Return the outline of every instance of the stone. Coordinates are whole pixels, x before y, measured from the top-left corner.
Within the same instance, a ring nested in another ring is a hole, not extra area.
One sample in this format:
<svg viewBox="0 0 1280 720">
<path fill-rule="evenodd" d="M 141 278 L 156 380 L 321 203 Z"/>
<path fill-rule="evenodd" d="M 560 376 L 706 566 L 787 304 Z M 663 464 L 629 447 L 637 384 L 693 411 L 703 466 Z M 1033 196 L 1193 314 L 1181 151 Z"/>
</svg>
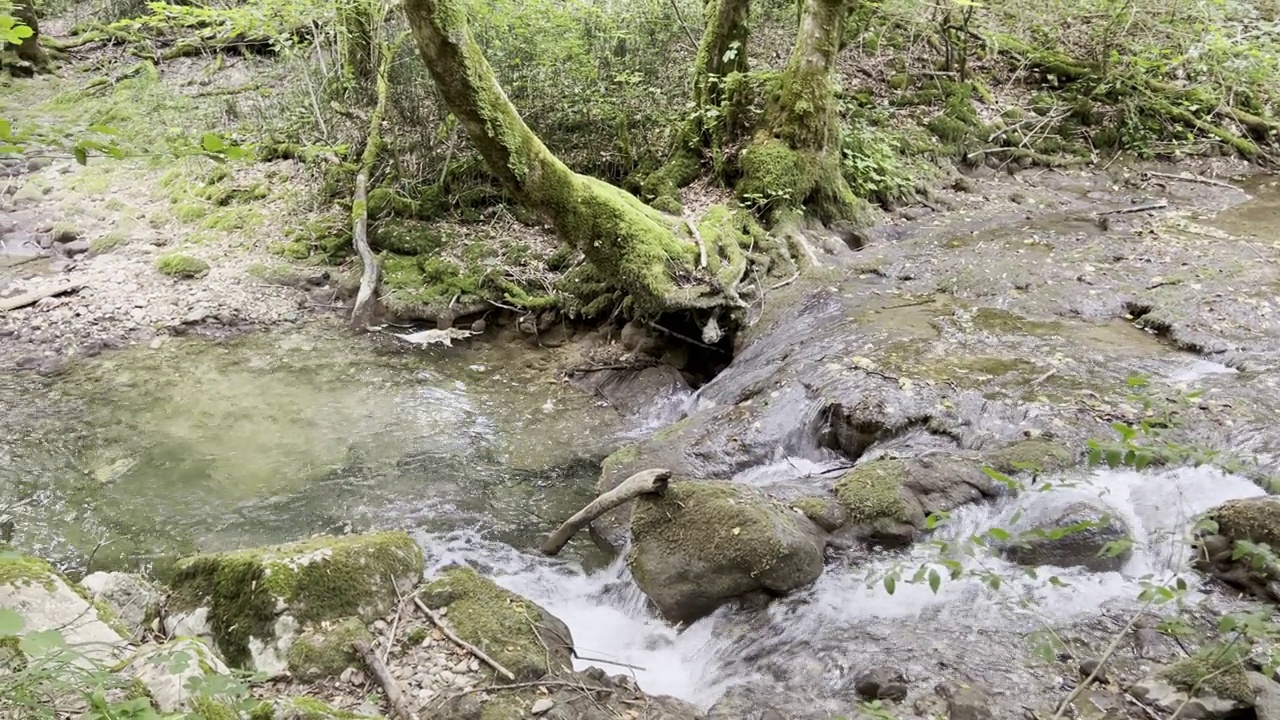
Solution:
<svg viewBox="0 0 1280 720">
<path fill-rule="evenodd" d="M 193 696 L 191 686 L 211 677 L 229 677 L 230 671 L 205 643 L 197 638 L 180 637 L 163 644 L 150 643 L 141 647 L 130 660 L 124 672 L 137 680 L 145 687 L 156 709 L 163 713 L 174 713 L 193 708 L 190 703 Z"/>
<path fill-rule="evenodd" d="M 986 690 L 970 683 L 958 682 L 953 681 L 937 685 L 934 692 L 946 702 L 949 720 L 992 720 L 994 716 L 990 708 L 991 702 Z"/>
<path fill-rule="evenodd" d="M 1094 676 L 1094 682 L 1101 683 L 1107 682 L 1107 675 L 1105 671 L 1105 667 L 1100 667 L 1100 663 L 1098 659 L 1090 658 L 1081 662 L 1078 671 L 1082 681 L 1092 676 Z M 1094 675 L 1095 671 L 1098 674 Z"/>
<path fill-rule="evenodd" d="M 72 661 L 78 665 L 91 667 L 96 663 L 111 662 L 123 657 L 127 648 L 126 635 L 105 605 L 93 603 L 48 562 L 0 547 L 0 608 L 17 613 L 24 620 L 17 636 L 57 629 L 68 645 L 81 647 L 81 652 Z"/>
<path fill-rule="evenodd" d="M 139 638 L 145 628 L 147 617 L 152 614 L 163 596 L 163 590 L 141 575 L 117 572 L 96 572 L 87 576 L 81 581 L 81 585 L 90 595 L 92 599 L 100 601 L 110 608 L 122 625 L 129 630 L 132 638 Z"/>
<path fill-rule="evenodd" d="M 404 531 L 359 535 L 323 536 L 284 545 L 187 558 L 176 563 L 164 614 L 166 631 L 173 636 L 178 630 L 209 639 L 232 667 L 261 671 L 274 678 L 288 671 L 288 652 L 303 630 L 353 616 L 369 623 L 393 610 L 402 596 L 412 591 L 421 579 L 424 559 L 421 548 Z"/>
<path fill-rule="evenodd" d="M 1098 498 L 1067 491 L 1028 494 L 1020 522 L 1010 529 L 1013 539 L 999 548 L 1002 554 L 1011 561 L 1029 567 L 1048 565 L 1059 567 L 1082 566 L 1095 572 L 1118 571 L 1132 555 L 1131 532 L 1126 523 Z"/>
<path fill-rule="evenodd" d="M 541 698 L 533 703 L 532 707 L 530 709 L 531 714 L 537 716 L 542 715 L 550 711 L 555 706 L 555 702 L 549 698 Z"/>
<path fill-rule="evenodd" d="M 502 588 L 467 566 L 452 566 L 441 571 L 439 575 L 424 586 L 419 595 L 425 605 L 434 610 L 447 609 L 452 629 L 463 640 L 477 646 L 516 675 L 517 681 L 528 681 L 572 670 L 573 639 L 568 626 L 535 603 Z M 442 669 L 440 676 L 451 683 L 453 672 Z"/>
<path fill-rule="evenodd" d="M 813 583 L 822 574 L 825 534 L 809 519 L 752 487 L 727 483 L 676 480 L 663 496 L 645 495 L 637 500 L 631 520 L 632 546 L 626 558 L 636 584 L 652 600 L 664 617 L 673 622 L 690 622 L 707 615 L 726 602 L 761 590 L 779 596 Z"/>
<path fill-rule="evenodd" d="M 358 640 L 372 644 L 374 637 L 358 617 L 349 617 L 339 620 L 320 624 L 306 629 L 289 647 L 287 657 L 289 671 L 292 676 L 304 682 L 311 682 L 343 674 L 354 663 L 359 662 L 359 658 L 353 647 L 353 643 Z"/>
<path fill-rule="evenodd" d="M 1130 686 L 1128 692 L 1134 697 L 1167 715 L 1182 707 L 1181 718 L 1222 719 L 1234 717 L 1253 708 L 1255 691 L 1248 675 L 1238 661 L 1238 655 L 1224 652 L 1222 646 L 1212 646 L 1201 649 L 1198 653 L 1151 674 Z M 1194 697 L 1187 696 L 1194 689 Z"/>
<path fill-rule="evenodd" d="M 789 506 L 803 514 L 826 532 L 835 532 L 845 525 L 849 519 L 849 512 L 836 498 L 807 497 L 793 500 L 788 503 Z"/>
<path fill-rule="evenodd" d="M 61 247 L 62 251 L 69 257 L 75 257 L 89 252 L 90 248 L 90 243 L 86 240 L 73 240 L 75 241 L 65 242 Z"/>
<path fill-rule="evenodd" d="M 860 696 L 869 701 L 881 699 L 899 702 L 905 700 L 908 690 L 905 677 L 901 670 L 893 667 L 884 666 L 870 669 L 862 673 L 855 678 L 855 690 Z"/>
</svg>

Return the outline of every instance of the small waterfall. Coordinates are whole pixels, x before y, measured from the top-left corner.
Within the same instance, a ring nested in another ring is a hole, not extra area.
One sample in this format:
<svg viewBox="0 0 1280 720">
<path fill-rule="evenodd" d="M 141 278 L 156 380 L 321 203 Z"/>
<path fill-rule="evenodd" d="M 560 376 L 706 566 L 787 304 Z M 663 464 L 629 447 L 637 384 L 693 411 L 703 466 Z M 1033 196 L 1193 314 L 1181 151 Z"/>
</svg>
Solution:
<svg viewBox="0 0 1280 720">
<path fill-rule="evenodd" d="M 923 541 L 907 551 L 881 554 L 860 567 L 834 563 L 812 587 L 776 602 L 766 612 L 752 614 L 727 608 L 680 631 L 657 619 L 620 560 L 594 574 L 585 574 L 572 564 L 526 554 L 467 532 L 423 538 L 436 568 L 451 561 L 471 562 L 507 588 L 535 600 L 569 625 L 580 655 L 644 667 L 636 671 L 592 661 L 579 661 L 581 668 L 597 664 L 612 673 L 632 674 L 648 692 L 673 695 L 707 707 L 737 683 L 774 682 L 787 694 L 819 697 L 846 692 L 856 671 L 878 661 L 910 667 L 945 659 L 955 667 L 985 656 L 994 643 L 1014 647 L 1047 622 L 1066 623 L 1096 614 L 1107 603 L 1133 604 L 1145 575 L 1164 581 L 1187 570 L 1188 549 L 1186 533 L 1194 516 L 1228 499 L 1260 495 L 1262 491 L 1249 480 L 1206 467 L 1141 472 L 1104 470 L 1050 492 L 1099 498 L 1132 528 L 1135 544 L 1133 555 L 1120 572 L 1093 573 L 1080 568 L 1037 568 L 1034 577 L 991 552 L 962 559 L 969 573 L 957 580 L 944 579 L 936 594 L 924 583 L 906 583 L 920 565 L 933 566 L 946 576 L 933 544 Z M 1020 497 L 958 509 L 932 539 L 954 542 L 1008 523 L 1022 503 L 1035 501 L 1035 490 Z M 903 576 L 891 596 L 883 587 L 882 578 L 895 569 Z M 994 591 L 980 573 L 999 575 L 1003 586 Z"/>
</svg>

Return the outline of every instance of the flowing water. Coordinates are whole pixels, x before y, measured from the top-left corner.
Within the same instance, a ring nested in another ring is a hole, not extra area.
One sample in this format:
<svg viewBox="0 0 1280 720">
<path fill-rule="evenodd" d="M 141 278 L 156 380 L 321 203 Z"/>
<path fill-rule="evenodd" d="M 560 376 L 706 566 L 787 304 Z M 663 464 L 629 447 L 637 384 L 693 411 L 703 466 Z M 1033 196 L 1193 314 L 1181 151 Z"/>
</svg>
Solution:
<svg viewBox="0 0 1280 720">
<path fill-rule="evenodd" d="M 561 558 L 545 559 L 534 551 L 540 535 L 589 499 L 600 457 L 627 438 L 666 420 L 688 397 L 657 399 L 653 415 L 624 418 L 493 347 L 407 348 L 315 329 L 250 337 L 217 346 L 193 340 L 111 356 L 59 383 L 12 377 L 1 380 L 0 502 L 17 505 L 18 545 L 77 568 L 163 567 L 164 559 L 185 553 L 288 541 L 319 532 L 394 527 L 412 530 L 426 549 L 432 569 L 450 562 L 472 562 L 505 586 L 540 602 L 570 625 L 584 666 L 606 661 L 630 664 L 642 688 L 709 706 L 732 686 L 766 682 L 817 698 L 846 695 L 853 674 L 864 666 L 890 662 L 922 674 L 942 660 L 962 665 L 976 648 L 1017 647 L 1034 628 L 1087 616 L 1109 602 L 1128 603 L 1139 593 L 1141 577 L 1167 578 L 1186 569 L 1185 531 L 1193 515 L 1228 498 L 1260 494 L 1250 481 L 1206 468 L 1139 473 L 1107 471 L 1079 478 L 1055 492 L 1097 495 L 1132 527 L 1138 550 L 1119 573 L 1043 568 L 1033 579 L 988 553 L 964 561 L 969 570 L 995 572 L 1010 580 L 996 592 L 977 576 L 945 581 L 935 594 L 926 584 L 899 583 L 891 596 L 880 581 L 896 569 L 905 577 L 938 558 L 930 544 L 864 561 L 836 560 L 817 584 L 758 613 L 727 609 L 679 631 L 654 617 L 618 562 L 609 563 L 580 537 Z M 1036 502 L 1036 492 L 1022 498 L 960 510 L 935 537 L 960 540 L 988 528 L 1007 526 L 1019 503 Z M 766 487 L 825 467 L 820 460 L 792 458 L 738 478 Z M 1191 383 L 1232 371 L 1188 360 L 1176 380 Z M 1016 674 L 1021 662 L 985 649 L 984 668 Z"/>
</svg>

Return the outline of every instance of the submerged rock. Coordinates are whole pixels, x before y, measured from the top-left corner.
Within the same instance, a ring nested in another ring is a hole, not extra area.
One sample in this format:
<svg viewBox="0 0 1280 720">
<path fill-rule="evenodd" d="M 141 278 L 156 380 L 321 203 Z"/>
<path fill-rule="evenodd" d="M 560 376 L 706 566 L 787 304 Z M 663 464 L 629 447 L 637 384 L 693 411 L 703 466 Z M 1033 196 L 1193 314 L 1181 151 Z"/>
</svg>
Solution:
<svg viewBox="0 0 1280 720">
<path fill-rule="evenodd" d="M 85 577 L 80 584 L 89 593 L 91 598 L 105 604 L 135 640 L 140 637 L 148 618 L 153 616 L 163 595 L 162 589 L 141 575 L 117 572 L 95 572 Z"/>
<path fill-rule="evenodd" d="M 460 638 L 484 651 L 509 670 L 522 682 L 572 670 L 573 644 L 571 633 L 565 624 L 536 603 L 504 589 L 469 567 L 454 566 L 446 569 L 423 588 L 420 597 L 429 608 L 446 610 L 449 623 Z"/>
<path fill-rule="evenodd" d="M 164 626 L 169 635 L 188 634 L 209 639 L 230 665 L 278 676 L 287 672 L 289 651 L 302 630 L 326 622 L 354 616 L 368 623 L 386 614 L 420 582 L 424 561 L 421 549 L 404 531 L 373 534 L 315 538 L 286 545 L 193 557 L 178 562 L 164 609 Z"/>
<path fill-rule="evenodd" d="M 69 646 L 77 647 L 77 654 L 70 660 L 75 664 L 88 667 L 120 658 L 127 649 L 126 633 L 115 620 L 110 610 L 104 605 L 92 602 L 84 591 L 70 582 L 46 561 L 0 547 L 0 608 L 17 613 L 24 622 L 16 634 L 22 636 L 50 630 L 57 631 Z"/>
<path fill-rule="evenodd" d="M 1032 494 L 1020 522 L 1012 530 L 1015 538 L 1001 548 L 1002 554 L 1013 562 L 1030 567 L 1049 565 L 1060 567 L 1082 566 L 1095 572 L 1117 571 L 1132 557 L 1132 535 L 1126 523 L 1098 499 L 1056 495 L 1052 493 Z"/>
<path fill-rule="evenodd" d="M 661 496 L 644 496 L 636 502 L 631 522 L 632 545 L 627 560 L 636 584 L 653 601 L 664 617 L 674 622 L 690 622 L 708 614 L 729 600 L 760 591 L 780 596 L 816 581 L 823 569 L 824 534 L 809 518 L 750 487 L 717 482 L 676 482 Z"/>
</svg>

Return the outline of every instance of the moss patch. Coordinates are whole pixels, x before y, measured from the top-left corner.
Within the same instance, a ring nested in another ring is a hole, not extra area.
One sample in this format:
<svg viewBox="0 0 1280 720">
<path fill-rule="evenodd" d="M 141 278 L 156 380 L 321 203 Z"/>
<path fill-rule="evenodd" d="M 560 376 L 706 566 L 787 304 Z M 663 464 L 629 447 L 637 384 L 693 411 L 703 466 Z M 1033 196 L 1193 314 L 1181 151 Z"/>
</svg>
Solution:
<svg viewBox="0 0 1280 720">
<path fill-rule="evenodd" d="M 412 220 L 396 219 L 379 221 L 371 234 L 370 241 L 374 248 L 408 256 L 417 256 L 436 252 L 447 242 L 446 236 L 426 223 Z"/>
<path fill-rule="evenodd" d="M 161 273 L 174 278 L 190 279 L 202 277 L 208 273 L 210 266 L 207 262 L 189 255 L 178 253 L 172 253 L 160 257 L 156 263 L 156 269 Z"/>
<path fill-rule="evenodd" d="M 361 640 L 372 643 L 374 638 L 360 618 L 350 617 L 312 629 L 295 640 L 289 651 L 287 659 L 291 673 L 294 677 L 306 682 L 337 676 L 346 668 L 358 663 L 359 659 L 353 647 L 354 641 Z"/>
<path fill-rule="evenodd" d="M 836 484 L 834 490 L 837 500 L 848 509 L 850 522 L 857 524 L 871 523 L 882 520 L 908 522 L 908 511 L 901 492 L 905 477 L 906 463 L 898 460 L 877 460 L 858 465 L 843 476 Z"/>
<path fill-rule="evenodd" d="M 252 720 L 365 720 L 366 716 L 335 708 L 317 699 L 306 697 L 294 697 L 280 700 L 274 704 L 264 703 L 265 707 L 255 711 Z"/>
<path fill-rule="evenodd" d="M 420 547 L 404 531 L 375 534 L 317 538 L 281 546 L 194 557 L 178 562 L 171 585 L 170 613 L 209 607 L 209 620 L 215 642 L 229 664 L 247 668 L 250 658 L 248 645 L 250 637 L 271 638 L 274 624 L 282 609 L 304 626 L 352 616 L 371 621 L 393 607 L 398 598 L 396 583 L 420 575 L 424 560 Z"/>
<path fill-rule="evenodd" d="M 53 592 L 56 588 L 56 580 L 60 575 L 52 565 L 41 559 L 25 555 L 0 547 L 0 586 L 7 585 L 15 585 L 42 584 L 46 590 Z"/>
<path fill-rule="evenodd" d="M 1254 700 L 1254 695 L 1238 651 L 1217 646 L 1204 648 L 1195 654 L 1163 670 L 1159 675 L 1177 689 L 1190 693 L 1194 688 L 1198 688 L 1196 695 L 1202 695 L 1204 690 L 1210 690 L 1219 697 L 1251 705 Z"/>
<path fill-rule="evenodd" d="M 504 589 L 467 567 L 452 567 L 443 571 L 439 578 L 426 585 L 422 593 L 423 602 L 434 609 L 448 606 L 448 619 L 457 635 L 488 653 L 522 680 L 535 679 L 571 669 L 570 657 L 563 644 L 571 638 L 557 638 L 543 611 L 535 604 Z"/>
<path fill-rule="evenodd" d="M 1218 533 L 1232 540 L 1245 540 L 1258 544 L 1266 544 L 1275 550 L 1280 551 L 1280 500 L 1267 495 L 1267 497 L 1230 500 L 1210 511 L 1207 515 L 1218 524 Z"/>
<path fill-rule="evenodd" d="M 849 514 L 847 508 L 842 504 L 830 498 L 808 497 L 792 500 L 788 504 L 793 508 L 799 511 L 824 530 L 828 532 L 834 532 L 846 524 L 849 520 Z"/>
<path fill-rule="evenodd" d="M 1009 474 L 1025 471 L 1035 473 L 1045 473 L 1061 471 L 1073 466 L 1076 462 L 1075 454 L 1067 447 L 1051 440 L 1037 438 L 1025 440 L 1003 447 L 985 456 L 985 464 L 1002 473 Z"/>
</svg>

